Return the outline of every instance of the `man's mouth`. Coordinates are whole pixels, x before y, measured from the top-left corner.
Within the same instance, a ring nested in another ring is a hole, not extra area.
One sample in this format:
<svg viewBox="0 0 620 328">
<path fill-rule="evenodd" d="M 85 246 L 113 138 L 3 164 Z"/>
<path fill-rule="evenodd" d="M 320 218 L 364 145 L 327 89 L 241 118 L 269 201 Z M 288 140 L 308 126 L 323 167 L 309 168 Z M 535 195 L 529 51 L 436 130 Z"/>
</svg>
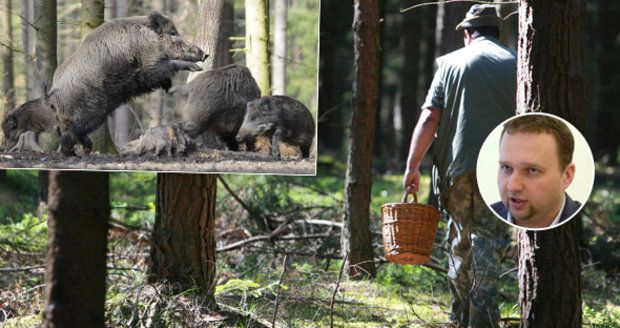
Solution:
<svg viewBox="0 0 620 328">
<path fill-rule="evenodd" d="M 509 197 L 509 206 L 510 208 L 515 210 L 519 210 L 524 208 L 527 202 L 525 199 L 514 197 Z"/>
</svg>

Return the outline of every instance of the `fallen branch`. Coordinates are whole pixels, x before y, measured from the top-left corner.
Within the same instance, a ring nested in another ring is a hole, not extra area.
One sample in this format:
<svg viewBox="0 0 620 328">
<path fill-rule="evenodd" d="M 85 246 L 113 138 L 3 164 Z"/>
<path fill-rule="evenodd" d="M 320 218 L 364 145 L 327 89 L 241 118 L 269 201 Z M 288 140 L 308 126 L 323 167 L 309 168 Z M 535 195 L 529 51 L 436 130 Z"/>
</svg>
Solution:
<svg viewBox="0 0 620 328">
<path fill-rule="evenodd" d="M 16 272 L 29 271 L 37 269 L 45 268 L 45 265 L 36 265 L 38 266 L 33 266 L 17 268 L 0 268 L 0 272 L 4 273 L 7 272 Z"/>
<path fill-rule="evenodd" d="M 326 238 L 331 235 L 325 234 L 311 234 L 299 236 L 288 236 L 278 237 L 278 235 L 283 233 L 287 230 L 283 229 L 278 231 L 278 227 L 275 231 L 269 234 L 264 234 L 247 238 L 237 242 L 216 249 L 216 253 L 226 252 L 241 248 L 247 245 L 262 241 L 279 241 L 298 240 L 313 239 Z"/>
<path fill-rule="evenodd" d="M 218 174 L 218 179 L 222 184 L 229 194 L 239 203 L 242 208 L 250 214 L 250 216 L 257 218 L 259 222 L 262 222 L 264 230 L 266 231 L 269 229 L 268 218 L 256 212 L 253 208 L 248 205 L 233 191 L 225 180 Z"/>
</svg>

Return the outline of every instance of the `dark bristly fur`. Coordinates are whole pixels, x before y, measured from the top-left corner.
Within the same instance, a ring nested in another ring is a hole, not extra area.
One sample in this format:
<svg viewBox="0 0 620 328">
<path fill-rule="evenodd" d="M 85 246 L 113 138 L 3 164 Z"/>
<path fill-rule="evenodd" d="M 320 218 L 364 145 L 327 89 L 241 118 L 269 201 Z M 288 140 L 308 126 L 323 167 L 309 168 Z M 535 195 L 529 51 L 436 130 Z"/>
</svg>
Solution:
<svg viewBox="0 0 620 328">
<path fill-rule="evenodd" d="M 8 150 L 15 145 L 22 133 L 29 131 L 33 132 L 37 135 L 42 132 L 46 132 L 55 133 L 57 129 L 57 124 L 54 112 L 39 98 L 27 102 L 7 112 L 2 122 L 2 130 L 5 137 L 5 145 Z"/>
<path fill-rule="evenodd" d="M 308 158 L 315 133 L 315 124 L 312 115 L 305 105 L 298 101 L 287 96 L 272 96 L 261 98 L 248 103 L 245 117 L 236 137 L 237 141 L 252 142 L 257 136 L 264 135 L 271 138 L 271 154 L 277 158 L 280 158 L 279 146 L 280 142 L 284 141 L 290 144 L 300 146 L 303 158 Z"/>
<path fill-rule="evenodd" d="M 199 75 L 189 83 L 179 88 L 177 92 L 177 103 L 173 111 L 174 118 L 181 122 L 184 130 L 190 137 L 195 138 L 208 131 L 217 135 L 224 141 L 230 150 L 239 150 L 235 137 L 242 123 L 247 103 L 260 97 L 260 90 L 247 67 L 239 65 L 230 65 L 224 67 L 204 72 Z M 246 144 L 247 150 L 254 150 L 254 144 Z"/>
<path fill-rule="evenodd" d="M 92 149 L 92 143 L 86 135 L 100 126 L 111 112 L 134 97 L 162 88 L 166 90 L 171 87 L 171 77 L 179 70 L 195 71 L 202 69 L 194 63 L 203 60 L 207 57 L 199 48 L 183 40 L 178 34 L 172 20 L 154 11 L 147 17 L 143 16 L 115 19 L 103 24 L 86 37 L 76 51 L 55 72 L 50 100 L 50 104 L 57 114 L 61 135 L 60 139 L 61 151 L 66 155 L 74 154 L 73 147 L 77 142 L 83 144 L 86 154 Z"/>
</svg>

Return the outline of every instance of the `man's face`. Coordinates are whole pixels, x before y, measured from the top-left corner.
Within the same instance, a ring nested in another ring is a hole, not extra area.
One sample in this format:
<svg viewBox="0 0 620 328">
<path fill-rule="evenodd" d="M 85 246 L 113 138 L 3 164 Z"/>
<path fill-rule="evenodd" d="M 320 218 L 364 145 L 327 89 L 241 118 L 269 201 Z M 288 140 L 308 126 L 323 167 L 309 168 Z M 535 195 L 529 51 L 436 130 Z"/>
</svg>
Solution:
<svg viewBox="0 0 620 328">
<path fill-rule="evenodd" d="M 565 169 L 560 169 L 557 146 L 555 140 L 551 134 L 545 133 L 525 133 L 517 132 L 513 134 L 505 133 L 501 139 L 499 157 L 498 185 L 501 199 L 509 211 L 515 223 L 523 227 L 538 228 L 549 226 L 562 208 L 564 190 L 571 184 L 576 167 L 571 163 Z"/>
</svg>

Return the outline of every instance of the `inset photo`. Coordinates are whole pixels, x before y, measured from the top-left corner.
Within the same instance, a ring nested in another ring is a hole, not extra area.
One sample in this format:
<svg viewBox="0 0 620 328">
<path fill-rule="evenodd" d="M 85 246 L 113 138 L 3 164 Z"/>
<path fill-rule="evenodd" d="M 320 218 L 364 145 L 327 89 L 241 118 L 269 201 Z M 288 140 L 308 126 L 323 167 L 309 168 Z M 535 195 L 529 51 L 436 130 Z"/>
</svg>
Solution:
<svg viewBox="0 0 620 328">
<path fill-rule="evenodd" d="M 544 230 L 556 227 L 568 221 L 576 215 L 588 200 L 593 187 L 595 168 L 591 149 L 582 134 L 570 123 L 556 116 L 543 113 L 532 113 L 517 116 L 504 121 L 491 132 L 481 147 L 477 162 L 477 178 L 480 191 L 485 202 L 498 218 L 513 226 L 530 230 Z"/>
<path fill-rule="evenodd" d="M 58 15 L 49 20 L 58 23 L 38 26 L 40 20 L 20 22 L 26 30 L 33 26 L 39 34 L 36 42 L 46 41 L 43 53 L 33 38 L 24 36 L 23 44 L 17 45 L 3 69 L 4 82 L 0 108 L 0 168 L 175 172 L 200 173 L 235 173 L 301 175 L 316 175 L 318 83 L 319 0 L 293 2 L 281 11 L 265 2 L 205 2 L 191 1 L 181 6 L 159 2 L 143 6 L 100 3 L 99 11 L 86 18 L 77 4 L 58 5 Z M 14 44 L 8 38 L 2 44 Z"/>
</svg>

